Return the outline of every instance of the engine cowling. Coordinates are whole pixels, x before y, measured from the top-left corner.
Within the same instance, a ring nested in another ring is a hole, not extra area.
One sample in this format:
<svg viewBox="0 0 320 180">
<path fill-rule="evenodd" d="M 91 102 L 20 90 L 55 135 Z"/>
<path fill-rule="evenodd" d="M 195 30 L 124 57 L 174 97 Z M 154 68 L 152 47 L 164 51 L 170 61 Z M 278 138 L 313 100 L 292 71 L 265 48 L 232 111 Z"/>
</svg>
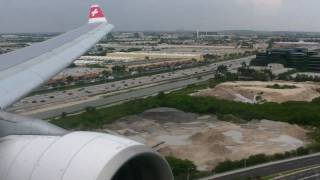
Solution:
<svg viewBox="0 0 320 180">
<path fill-rule="evenodd" d="M 86 132 L 74 132 L 61 136 L 40 136 L 14 135 L 5 137 L 0 139 L 0 180 L 110 180 L 172 180 L 173 177 L 169 166 L 161 155 L 149 148 L 139 143 L 124 138 L 106 134 Z"/>
</svg>

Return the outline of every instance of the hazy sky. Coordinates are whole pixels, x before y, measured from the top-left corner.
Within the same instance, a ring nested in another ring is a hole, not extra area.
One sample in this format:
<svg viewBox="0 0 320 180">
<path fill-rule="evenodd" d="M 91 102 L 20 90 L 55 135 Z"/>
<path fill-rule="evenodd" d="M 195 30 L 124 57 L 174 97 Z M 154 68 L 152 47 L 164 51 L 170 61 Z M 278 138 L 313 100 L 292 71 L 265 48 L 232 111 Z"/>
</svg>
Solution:
<svg viewBox="0 0 320 180">
<path fill-rule="evenodd" d="M 66 31 L 81 25 L 87 21 L 87 13 L 89 5 L 95 2 L 99 3 L 105 10 L 109 20 L 116 26 L 116 30 L 223 30 L 245 30 L 249 29 L 256 30 L 283 30 L 306 31 L 320 31 L 320 0 L 0 0 L 0 32 L 49 32 Z"/>
</svg>

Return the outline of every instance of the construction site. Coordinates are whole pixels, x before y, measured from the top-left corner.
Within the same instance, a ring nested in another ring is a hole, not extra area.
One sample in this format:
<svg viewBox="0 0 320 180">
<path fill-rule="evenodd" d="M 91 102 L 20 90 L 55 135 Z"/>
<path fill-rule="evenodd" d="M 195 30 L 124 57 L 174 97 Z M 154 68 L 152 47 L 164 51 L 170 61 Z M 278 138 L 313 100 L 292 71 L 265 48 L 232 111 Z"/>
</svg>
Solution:
<svg viewBox="0 0 320 180">
<path fill-rule="evenodd" d="M 238 160 L 249 157 L 251 155 L 262 154 L 270 154 L 281 153 L 299 148 L 308 144 L 307 130 L 301 127 L 281 122 L 277 122 L 266 120 L 253 120 L 249 122 L 241 120 L 234 122 L 221 121 L 214 115 L 200 115 L 191 113 L 187 113 L 176 109 L 168 108 L 156 108 L 144 112 L 140 114 L 122 118 L 110 125 L 106 125 L 102 131 L 127 137 L 152 147 L 165 156 L 172 156 L 193 161 L 199 170 L 205 170 L 210 171 L 220 162 L 227 160 Z"/>
<path fill-rule="evenodd" d="M 215 88 L 205 89 L 193 94 L 193 95 L 198 96 L 210 96 L 215 97 L 219 99 L 223 99 L 241 102 L 248 103 L 255 103 L 274 102 L 281 103 L 289 101 L 305 101 L 309 102 L 316 98 L 320 96 L 320 84 L 312 82 L 297 82 L 275 81 L 268 82 L 252 81 L 240 81 L 236 82 L 228 82 L 217 85 Z"/>
</svg>

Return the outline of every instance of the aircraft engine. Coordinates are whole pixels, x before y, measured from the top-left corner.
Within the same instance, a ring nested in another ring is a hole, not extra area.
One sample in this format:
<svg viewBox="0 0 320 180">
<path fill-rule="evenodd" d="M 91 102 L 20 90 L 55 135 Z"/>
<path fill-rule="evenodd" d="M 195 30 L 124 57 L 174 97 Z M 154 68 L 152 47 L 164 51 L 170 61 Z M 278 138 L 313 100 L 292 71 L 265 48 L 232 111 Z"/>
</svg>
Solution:
<svg viewBox="0 0 320 180">
<path fill-rule="evenodd" d="M 0 180 L 172 180 L 173 178 L 170 168 L 166 161 L 158 153 L 147 147 L 139 143 L 124 138 L 106 134 L 87 132 L 72 132 L 62 136 L 17 135 L 12 135 L 0 138 Z"/>
</svg>

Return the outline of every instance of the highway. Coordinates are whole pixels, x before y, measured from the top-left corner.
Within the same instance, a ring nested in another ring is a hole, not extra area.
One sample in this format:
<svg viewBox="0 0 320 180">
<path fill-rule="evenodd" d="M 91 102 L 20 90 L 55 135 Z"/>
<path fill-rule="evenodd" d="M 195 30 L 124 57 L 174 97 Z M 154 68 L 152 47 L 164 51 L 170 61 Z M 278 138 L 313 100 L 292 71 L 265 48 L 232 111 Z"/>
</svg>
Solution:
<svg viewBox="0 0 320 180">
<path fill-rule="evenodd" d="M 229 69 L 235 69 L 241 66 L 241 62 L 249 62 L 254 56 L 211 64 L 207 66 L 186 69 L 173 72 L 141 77 L 114 82 L 80 88 L 37 95 L 28 97 L 13 105 L 8 111 L 12 112 L 44 119 L 61 115 L 62 112 L 71 113 L 79 112 L 89 106 L 95 107 L 109 105 L 119 102 L 126 101 L 132 99 L 153 95 L 161 91 L 168 91 L 185 87 L 188 85 L 208 80 L 213 77 L 214 72 L 219 65 L 225 65 L 229 67 Z"/>
<path fill-rule="evenodd" d="M 269 176 L 275 174 L 277 174 L 292 170 L 313 166 L 318 166 L 318 168 L 306 170 L 307 171 L 301 171 L 295 174 L 291 174 L 291 176 L 283 176 L 278 179 L 295 179 L 293 180 L 300 179 L 320 179 L 316 174 L 320 173 L 319 172 L 320 160 L 320 153 L 315 154 L 294 158 L 286 160 L 269 163 L 256 166 L 238 170 L 233 171 L 204 178 L 199 180 L 231 180 L 245 178 L 257 178 Z M 272 178 L 275 179 L 277 178 Z"/>
<path fill-rule="evenodd" d="M 62 114 L 62 112 L 71 113 L 75 113 L 83 110 L 88 106 L 92 107 L 96 107 L 110 105 L 121 102 L 143 97 L 150 96 L 162 91 L 168 91 L 176 89 L 185 87 L 190 84 L 199 83 L 197 82 L 205 81 L 213 77 L 213 75 L 208 75 L 201 78 L 203 79 L 194 78 L 183 80 L 176 81 L 159 85 L 149 87 L 145 88 L 137 89 L 126 92 L 120 93 L 118 94 L 91 100 L 87 101 L 83 103 L 79 103 L 68 106 L 63 106 L 52 109 L 48 108 L 48 110 L 31 112 L 31 113 L 27 115 L 34 117 L 45 119 L 58 116 Z"/>
<path fill-rule="evenodd" d="M 318 166 L 307 167 L 302 169 L 295 170 L 291 172 L 285 173 L 282 176 L 281 174 L 277 176 L 271 178 L 274 180 L 310 180 L 316 180 L 320 179 L 320 165 L 316 165 Z"/>
</svg>

